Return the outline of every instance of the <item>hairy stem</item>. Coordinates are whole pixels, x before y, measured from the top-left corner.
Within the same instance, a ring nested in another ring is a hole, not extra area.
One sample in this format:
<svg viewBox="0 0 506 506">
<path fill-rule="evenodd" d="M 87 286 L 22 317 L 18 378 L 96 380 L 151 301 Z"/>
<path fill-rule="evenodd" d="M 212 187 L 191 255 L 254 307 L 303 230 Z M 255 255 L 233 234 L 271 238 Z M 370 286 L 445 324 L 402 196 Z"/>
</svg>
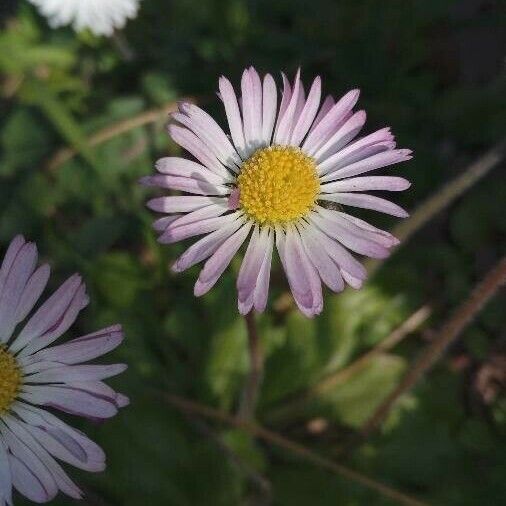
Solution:
<svg viewBox="0 0 506 506">
<path fill-rule="evenodd" d="M 263 375 L 263 354 L 259 336 L 253 311 L 252 311 L 245 316 L 245 320 L 248 337 L 248 346 L 250 365 L 250 370 L 243 393 L 239 414 L 240 419 L 250 420 L 255 418 L 255 412 Z"/>
</svg>

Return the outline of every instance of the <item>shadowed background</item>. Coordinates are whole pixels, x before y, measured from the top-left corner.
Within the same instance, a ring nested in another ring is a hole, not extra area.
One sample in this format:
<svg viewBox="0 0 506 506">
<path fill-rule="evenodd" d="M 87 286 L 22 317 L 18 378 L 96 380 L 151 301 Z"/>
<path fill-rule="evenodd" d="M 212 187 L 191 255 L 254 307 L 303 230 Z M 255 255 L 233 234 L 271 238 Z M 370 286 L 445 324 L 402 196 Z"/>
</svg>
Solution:
<svg viewBox="0 0 506 506">
<path fill-rule="evenodd" d="M 152 173 L 155 159 L 179 152 L 164 131 L 168 111 L 183 96 L 197 101 L 224 124 L 224 115 L 215 93 L 220 74 L 238 83 L 243 68 L 252 64 L 261 72 L 294 74 L 301 65 L 305 83 L 321 74 L 325 92 L 339 96 L 355 86 L 363 90 L 358 107 L 368 111 L 367 132 L 390 125 L 400 146 L 414 149 L 415 159 L 386 171 L 412 180 L 412 189 L 396 196 L 396 202 L 413 211 L 501 141 L 506 131 L 506 6 L 499 0 L 353 1 L 319 0 L 143 0 L 138 18 L 110 40 L 50 27 L 26 1 L 2 1 L 0 44 L 0 238 L 2 251 L 17 232 L 37 242 L 41 255 L 53 265 L 53 287 L 75 271 L 83 273 L 92 300 L 74 327 L 75 336 L 119 321 L 125 325 L 126 341 L 111 359 L 128 362 L 130 369 L 113 383 L 132 398 L 133 404 L 103 426 L 71 420 L 104 447 L 108 456 L 108 471 L 96 476 L 70 471 L 88 493 L 87 504 L 100 505 L 382 505 L 397 504 L 390 498 L 236 428 L 174 409 L 156 392 L 163 390 L 235 414 L 248 370 L 246 327 L 236 310 L 235 279 L 241 261 L 237 258 L 215 288 L 200 300 L 192 297 L 197 268 L 176 276 L 168 269 L 187 244 L 160 248 L 150 227 L 153 217 L 143 204 L 152 193 L 136 185 L 139 177 Z M 505 293 L 498 294 L 460 335 L 436 365 L 390 409 L 383 424 L 360 442 L 356 437 L 384 399 L 395 388 L 453 311 L 506 250 L 506 190 L 505 163 L 498 159 L 485 176 L 466 187 L 457 184 L 457 199 L 442 198 L 441 211 L 432 216 L 428 205 L 422 208 L 429 222 L 419 228 L 406 222 L 412 235 L 376 272 L 362 290 L 326 295 L 324 313 L 309 321 L 295 310 L 279 265 L 274 273 L 268 311 L 257 320 L 267 363 L 256 415 L 259 422 L 314 451 L 428 503 L 450 505 L 498 505 L 506 502 L 506 344 Z M 393 229 L 394 218 L 352 210 L 378 226 Z M 403 342 L 380 349 L 356 366 L 356 359 L 386 340 Z M 71 504 L 61 497 L 54 504 Z"/>
</svg>

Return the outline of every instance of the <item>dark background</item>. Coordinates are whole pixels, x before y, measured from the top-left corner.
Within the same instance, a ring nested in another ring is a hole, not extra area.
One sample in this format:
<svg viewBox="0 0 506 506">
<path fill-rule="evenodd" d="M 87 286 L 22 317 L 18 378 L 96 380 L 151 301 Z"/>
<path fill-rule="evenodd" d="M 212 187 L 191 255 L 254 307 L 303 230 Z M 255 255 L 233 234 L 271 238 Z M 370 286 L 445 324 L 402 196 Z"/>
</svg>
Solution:
<svg viewBox="0 0 506 506">
<path fill-rule="evenodd" d="M 71 420 L 99 442 L 108 453 L 108 470 L 95 477 L 71 470 L 94 505 L 386 505 L 395 503 L 354 483 L 250 437 L 248 433 L 178 413 L 151 389 L 164 389 L 232 413 L 236 410 L 248 365 L 245 325 L 237 313 L 234 286 L 238 258 L 210 294 L 196 300 L 191 291 L 198 269 L 175 276 L 167 268 L 185 246 L 159 247 L 149 226 L 153 218 L 143 205 L 149 195 L 135 181 L 150 172 L 157 157 L 178 151 L 163 132 L 164 119 L 126 132 L 90 149 L 87 139 L 101 130 L 183 97 L 192 97 L 224 122 L 216 92 L 218 76 L 225 74 L 238 84 L 243 67 L 253 64 L 261 71 L 293 73 L 301 65 L 305 82 L 321 74 L 326 92 L 339 96 L 352 87 L 362 88 L 360 106 L 368 111 L 367 132 L 390 124 L 400 146 L 414 149 L 415 159 L 391 170 L 412 180 L 413 186 L 396 200 L 412 211 L 503 138 L 506 124 L 506 2 L 498 0 L 391 0 L 385 1 L 275 0 L 143 0 L 138 18 L 110 40 L 66 29 L 52 30 L 26 1 L 2 2 L 0 45 L 1 98 L 0 109 L 0 238 L 3 250 L 16 232 L 37 241 L 41 255 L 52 263 L 54 286 L 77 269 L 86 278 L 92 300 L 74 328 L 74 335 L 122 321 L 128 339 L 112 358 L 129 363 L 129 371 L 112 383 L 132 397 L 132 405 L 103 426 Z M 506 183 L 504 162 L 416 232 L 378 271 L 361 291 L 327 296 L 324 313 L 310 321 L 294 310 L 283 275 L 275 273 L 267 312 L 258 321 L 267 358 L 265 376 L 258 408 L 258 421 L 320 453 L 433 505 L 501 505 L 506 501 L 505 293 L 494 299 L 424 379 L 397 404 L 380 431 L 345 456 L 340 451 L 399 381 L 453 310 L 504 253 L 506 242 Z M 340 385 L 280 417 L 273 414 L 288 401 L 352 361 L 381 341 L 422 305 L 430 305 L 431 317 L 396 348 L 380 355 Z M 373 224 L 391 229 L 396 219 L 363 212 Z M 63 163 L 55 155 L 70 144 L 79 154 Z"/>
</svg>

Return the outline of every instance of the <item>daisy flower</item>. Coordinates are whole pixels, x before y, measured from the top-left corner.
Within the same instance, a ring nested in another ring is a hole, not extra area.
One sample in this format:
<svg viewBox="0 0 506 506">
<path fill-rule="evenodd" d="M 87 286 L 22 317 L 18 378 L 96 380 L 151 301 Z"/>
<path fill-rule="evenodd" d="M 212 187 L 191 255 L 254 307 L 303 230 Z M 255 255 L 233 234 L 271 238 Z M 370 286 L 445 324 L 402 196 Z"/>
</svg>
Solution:
<svg viewBox="0 0 506 506">
<path fill-rule="evenodd" d="M 92 472 L 104 471 L 105 456 L 101 448 L 85 436 L 62 421 L 45 408 L 50 408 L 96 420 L 101 420 L 114 416 L 120 407 L 128 405 L 128 399 L 107 386 L 102 380 L 116 375 L 127 369 L 124 364 L 104 365 L 82 365 L 116 348 L 122 341 L 122 331 L 119 324 L 56 346 L 52 344 L 72 325 L 78 314 L 88 303 L 85 287 L 79 275 L 73 275 L 56 290 L 31 316 L 26 323 L 21 323 L 32 311 L 48 282 L 50 271 L 48 265 L 37 266 L 37 248 L 19 235 L 11 242 L 0 269 L 0 506 L 11 505 L 13 488 L 27 498 L 38 503 L 51 501 L 60 491 L 73 498 L 81 498 L 82 493 L 66 474 L 58 461 Z"/>
<path fill-rule="evenodd" d="M 168 128 L 173 141 L 191 154 L 194 160 L 175 157 L 161 158 L 155 166 L 159 174 L 141 179 L 143 184 L 185 192 L 190 195 L 164 196 L 148 201 L 151 210 L 168 214 L 154 223 L 154 228 L 161 233 L 159 241 L 167 244 L 203 234 L 173 265 L 173 271 L 180 272 L 207 259 L 195 285 L 195 296 L 203 295 L 215 284 L 243 243 L 250 237 L 237 281 L 239 311 L 244 315 L 253 309 L 264 311 L 267 302 L 271 263 L 275 244 L 297 306 L 305 315 L 311 317 L 321 312 L 323 305 L 322 282 L 335 292 L 343 290 L 345 283 L 359 289 L 366 277 L 366 271 L 350 252 L 375 258 L 384 258 L 398 241 L 395 237 L 342 210 L 342 205 L 370 209 L 404 218 L 408 214 L 396 204 L 364 192 L 374 190 L 399 191 L 407 189 L 411 184 L 401 177 L 369 175 L 372 171 L 410 159 L 411 150 L 397 148 L 389 127 L 356 139 L 366 120 L 365 111 L 352 111 L 359 97 L 359 90 L 352 90 L 338 100 L 329 95 L 322 101 L 321 79 L 317 76 L 306 95 L 298 72 L 292 85 L 283 74 L 283 90 L 278 104 L 278 92 L 273 77 L 268 74 L 262 79 L 253 67 L 242 74 L 240 98 L 236 96 L 230 81 L 222 76 L 219 81 L 219 94 L 224 106 L 230 132 L 229 137 L 210 115 L 195 105 L 183 102 Z"/>
<path fill-rule="evenodd" d="M 140 0 L 28 0 L 37 7 L 41 14 L 48 18 L 51 26 L 54 27 L 72 25 L 77 32 L 86 29 L 91 30 L 94 34 L 110 36 L 115 29 L 123 28 L 128 20 L 136 17 L 140 2 Z"/>
</svg>

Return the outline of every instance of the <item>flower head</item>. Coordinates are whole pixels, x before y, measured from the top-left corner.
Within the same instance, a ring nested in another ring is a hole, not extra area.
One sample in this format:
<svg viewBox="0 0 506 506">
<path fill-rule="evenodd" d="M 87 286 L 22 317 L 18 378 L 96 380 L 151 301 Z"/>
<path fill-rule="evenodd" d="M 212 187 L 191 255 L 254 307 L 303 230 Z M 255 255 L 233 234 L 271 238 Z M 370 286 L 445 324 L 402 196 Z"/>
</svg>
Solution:
<svg viewBox="0 0 506 506">
<path fill-rule="evenodd" d="M 114 416 L 120 407 L 128 405 L 128 399 L 105 384 L 103 380 L 123 372 L 126 368 L 124 364 L 102 365 L 90 365 L 86 363 L 116 348 L 123 339 L 121 327 L 116 325 L 59 345 L 52 344 L 71 327 L 79 312 L 89 303 L 84 284 L 78 275 L 71 276 L 31 316 L 26 323 L 21 323 L 33 310 L 49 279 L 50 270 L 47 265 L 37 266 L 37 248 L 19 236 L 11 242 L 0 269 L 0 505 L 12 505 L 12 488 L 29 499 L 39 503 L 50 501 L 60 491 L 73 498 L 81 498 L 81 492 L 63 470 L 58 460 L 89 472 L 99 472 L 105 468 L 105 456 L 102 450 L 82 433 L 72 428 L 47 410 L 49 408 L 94 419 L 104 419 Z"/>
<path fill-rule="evenodd" d="M 72 25 L 77 32 L 86 29 L 91 30 L 94 34 L 110 36 L 115 29 L 123 28 L 127 20 L 135 17 L 139 8 L 140 0 L 28 0 L 38 8 L 42 15 L 48 18 L 51 26 L 55 27 Z"/>
<path fill-rule="evenodd" d="M 160 174 L 143 178 L 143 184 L 181 191 L 188 194 L 153 198 L 147 205 L 155 211 L 168 214 L 155 222 L 154 228 L 161 233 L 159 242 L 171 243 L 203 234 L 175 263 L 172 270 L 179 272 L 207 259 L 195 286 L 195 295 L 203 295 L 215 284 L 243 243 L 250 236 L 249 242 L 237 281 L 239 311 L 244 314 L 253 309 L 264 311 L 267 302 L 272 255 L 275 244 L 297 305 L 306 316 L 313 316 L 321 312 L 323 305 L 322 282 L 335 292 L 341 291 L 346 283 L 358 289 L 366 277 L 366 271 L 350 252 L 375 258 L 384 258 L 398 241 L 394 236 L 342 211 L 341 205 L 371 209 L 404 218 L 408 214 L 396 204 L 364 192 L 377 190 L 400 191 L 408 188 L 410 183 L 401 177 L 369 175 L 372 171 L 410 159 L 411 150 L 397 148 L 389 127 L 356 139 L 366 120 L 365 111 L 353 112 L 360 93 L 354 89 L 336 101 L 330 94 L 322 101 L 321 79 L 317 77 L 313 82 L 306 98 L 299 71 L 292 85 L 283 74 L 283 91 L 278 105 L 278 92 L 273 77 L 268 74 L 262 80 L 254 68 L 249 68 L 243 73 L 239 100 L 230 82 L 223 76 L 219 82 L 220 97 L 224 105 L 230 131 L 229 137 L 210 116 L 196 105 L 181 103 L 168 130 L 172 139 L 193 156 L 194 160 L 175 157 L 161 158 L 155 166 Z"/>
</svg>

